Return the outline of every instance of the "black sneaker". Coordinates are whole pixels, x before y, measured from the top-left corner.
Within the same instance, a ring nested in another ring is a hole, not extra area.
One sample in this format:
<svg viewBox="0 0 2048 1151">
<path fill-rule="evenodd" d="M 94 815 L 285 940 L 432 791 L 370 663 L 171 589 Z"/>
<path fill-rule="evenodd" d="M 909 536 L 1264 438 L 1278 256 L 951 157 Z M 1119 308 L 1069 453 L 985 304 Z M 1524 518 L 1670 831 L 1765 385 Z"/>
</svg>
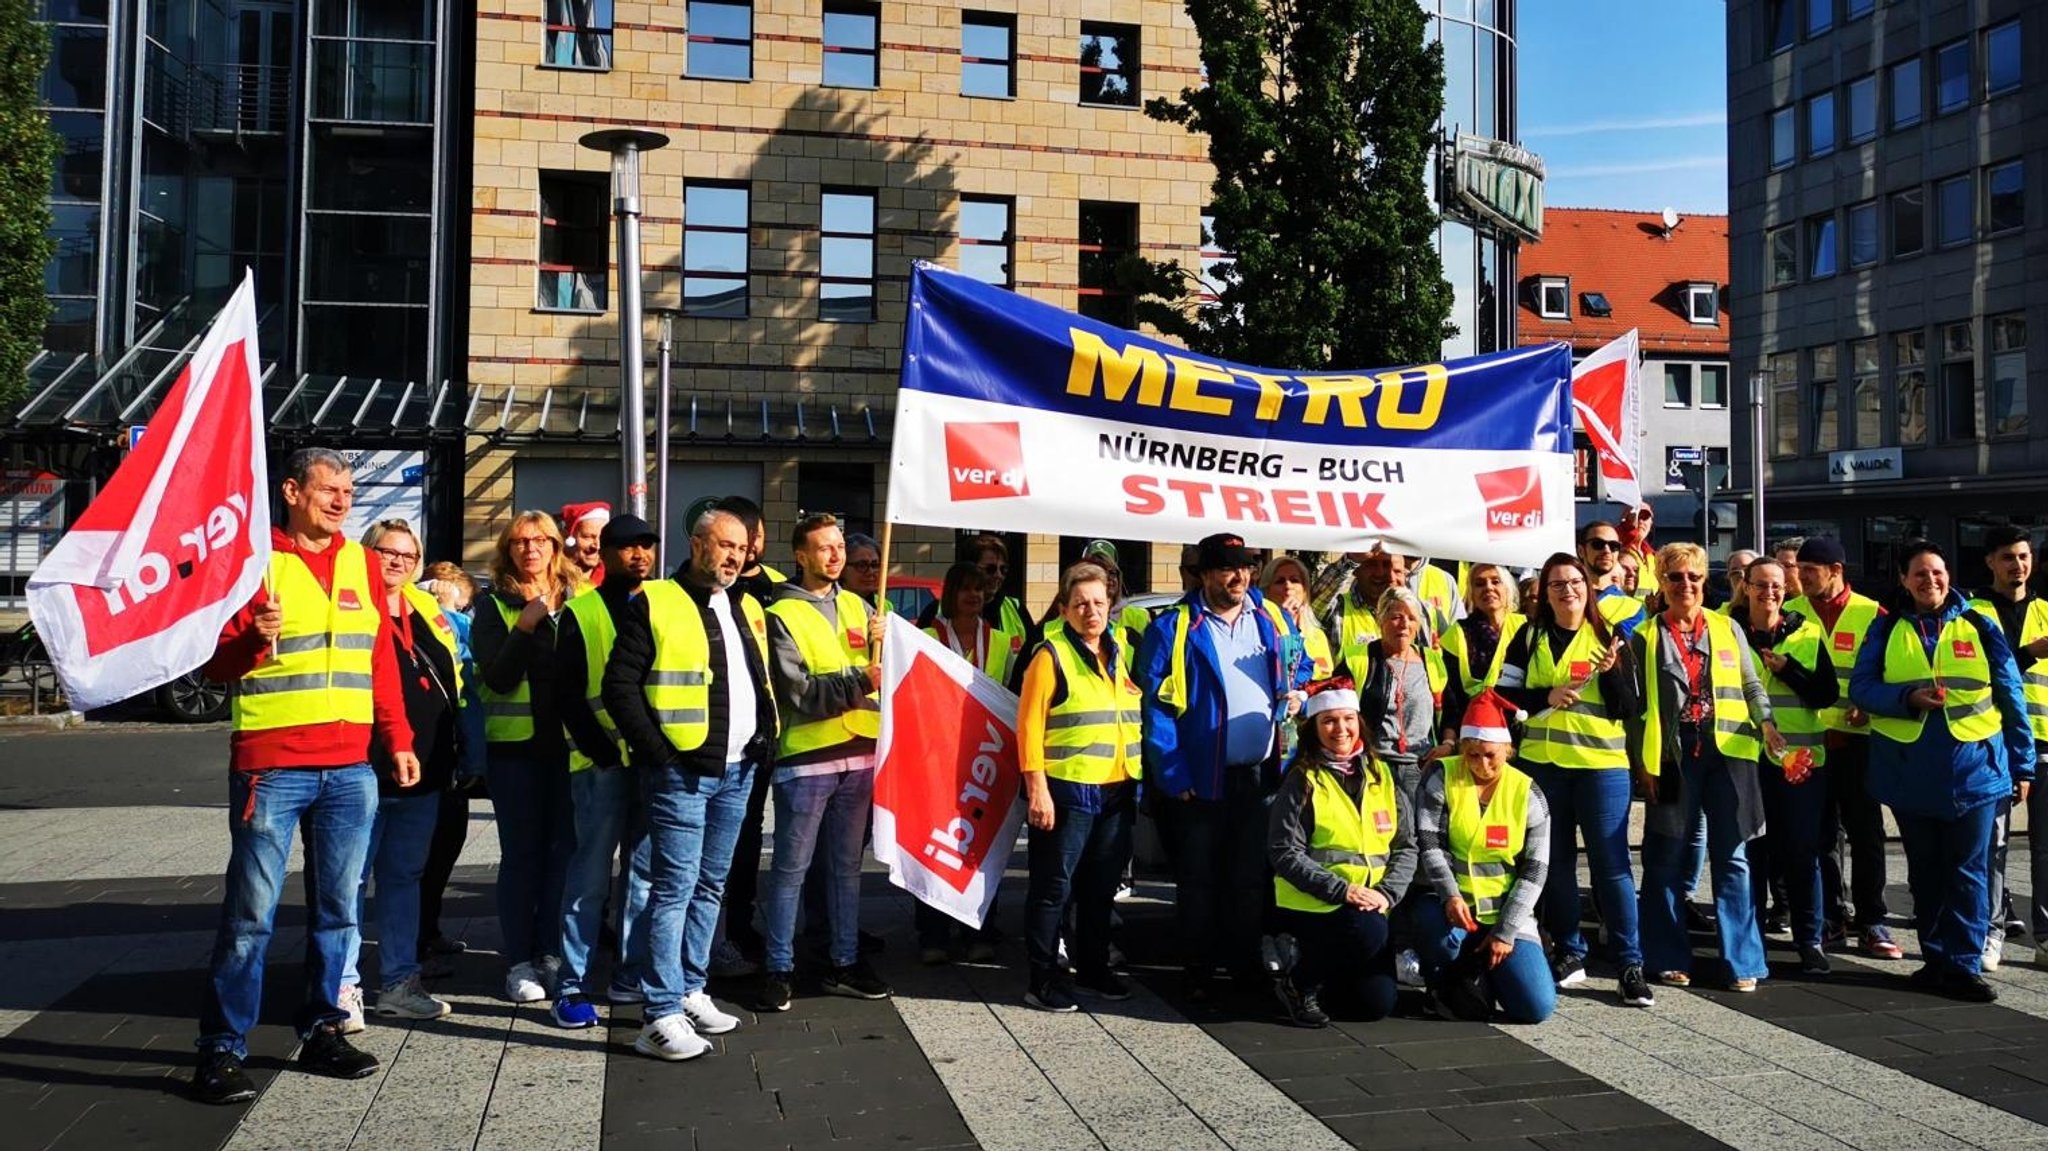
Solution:
<svg viewBox="0 0 2048 1151">
<path fill-rule="evenodd" d="M 1296 1026 L 1311 1029 L 1320 1029 L 1329 1025 L 1330 1019 L 1320 1006 L 1315 992 L 1302 992 L 1289 975 L 1275 978 L 1273 983 L 1276 995 L 1280 1001 L 1288 1019 Z"/>
<path fill-rule="evenodd" d="M 1763 934 L 1770 936 L 1777 936 L 1788 935 L 1791 930 L 1789 914 L 1785 909 L 1773 909 L 1767 916 L 1763 925 Z"/>
<path fill-rule="evenodd" d="M 1935 992 L 1942 982 L 1942 971 L 1930 963 L 1923 965 L 1907 976 L 1907 983 L 1916 990 Z"/>
<path fill-rule="evenodd" d="M 1800 972 L 1802 976 L 1818 979 L 1828 977 L 1831 973 L 1831 962 L 1820 948 L 1803 946 L 1799 949 L 1800 961 Z"/>
<path fill-rule="evenodd" d="M 1560 988 L 1570 988 L 1584 983 L 1586 978 L 1585 965 L 1583 957 L 1561 952 L 1552 959 L 1551 969 L 1555 985 Z"/>
<path fill-rule="evenodd" d="M 830 994 L 866 1000 L 877 1000 L 888 998 L 892 993 L 891 988 L 872 971 L 864 961 L 858 961 L 851 966 L 833 968 L 823 979 L 821 985 L 823 990 Z"/>
<path fill-rule="evenodd" d="M 1105 970 L 1097 974 L 1077 976 L 1074 984 L 1076 992 L 1084 996 L 1110 1001 L 1120 1001 L 1130 999 L 1131 993 L 1125 981 L 1112 971 Z"/>
<path fill-rule="evenodd" d="M 358 1079 L 374 1074 L 380 1065 L 377 1057 L 352 1047 L 336 1024 L 318 1025 L 305 1039 L 296 1059 L 302 1070 L 341 1079 Z"/>
<path fill-rule="evenodd" d="M 1997 990 L 1978 973 L 1955 970 L 1951 970 L 1943 973 L 1939 983 L 1941 993 L 1951 998 L 1966 1002 L 1985 1003 L 1995 1002 L 1998 997 Z"/>
<path fill-rule="evenodd" d="M 1640 965 L 1631 965 L 1623 969 L 1619 979 L 1619 993 L 1621 1002 L 1627 1006 L 1650 1007 L 1654 1005 L 1654 995 Z"/>
<path fill-rule="evenodd" d="M 1070 1013 L 1078 1010 L 1078 1003 L 1060 979 L 1049 979 L 1030 989 L 1024 997 L 1027 1005 L 1040 1010 L 1055 1013 Z"/>
<path fill-rule="evenodd" d="M 792 998 L 793 973 L 786 971 L 769 971 L 765 977 L 756 1004 L 757 1010 L 768 1012 L 781 1012 L 789 1010 Z"/>
<path fill-rule="evenodd" d="M 202 1052 L 192 1080 L 194 1094 L 200 1101 L 211 1104 L 228 1104 L 244 1102 L 254 1099 L 258 1092 L 254 1084 L 244 1071 L 241 1058 L 228 1051 Z"/>
</svg>

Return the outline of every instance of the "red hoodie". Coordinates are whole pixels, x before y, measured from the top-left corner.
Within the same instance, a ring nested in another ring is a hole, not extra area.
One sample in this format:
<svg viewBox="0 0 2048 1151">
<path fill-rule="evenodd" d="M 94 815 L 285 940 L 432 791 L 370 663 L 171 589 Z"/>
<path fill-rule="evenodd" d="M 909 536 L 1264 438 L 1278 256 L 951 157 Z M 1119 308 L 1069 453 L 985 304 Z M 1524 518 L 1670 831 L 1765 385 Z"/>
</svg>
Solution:
<svg viewBox="0 0 2048 1151">
<path fill-rule="evenodd" d="M 380 613 L 379 635 L 373 658 L 373 726 L 339 720 L 277 729 L 231 732 L 231 770 L 250 771 L 278 768 L 328 768 L 367 762 L 372 729 L 392 754 L 412 751 L 413 734 L 405 717 L 403 695 L 388 613 Z M 235 614 L 223 629 L 214 656 L 201 671 L 207 678 L 232 684 L 256 668 L 269 648 L 253 624 L 255 611 L 269 596 L 260 589 L 249 605 Z M 332 594 L 335 559 L 342 549 L 339 536 L 322 552 L 304 551 L 284 532 L 273 527 L 272 550 L 297 554 L 326 592 Z M 383 588 L 382 575 L 374 556 L 367 556 L 370 588 Z"/>
</svg>

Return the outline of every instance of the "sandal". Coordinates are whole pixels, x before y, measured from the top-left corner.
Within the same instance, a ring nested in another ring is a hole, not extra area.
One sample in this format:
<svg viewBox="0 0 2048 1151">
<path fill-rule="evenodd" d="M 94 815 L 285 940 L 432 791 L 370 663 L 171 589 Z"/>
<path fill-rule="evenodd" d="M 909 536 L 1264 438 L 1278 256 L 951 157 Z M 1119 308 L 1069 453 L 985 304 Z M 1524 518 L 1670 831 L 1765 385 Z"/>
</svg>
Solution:
<svg viewBox="0 0 2048 1151">
<path fill-rule="evenodd" d="M 1689 987 L 1692 981 L 1689 972 L 1677 970 L 1671 970 L 1659 973 L 1658 978 L 1659 982 L 1669 986 L 1684 987 Z"/>
</svg>

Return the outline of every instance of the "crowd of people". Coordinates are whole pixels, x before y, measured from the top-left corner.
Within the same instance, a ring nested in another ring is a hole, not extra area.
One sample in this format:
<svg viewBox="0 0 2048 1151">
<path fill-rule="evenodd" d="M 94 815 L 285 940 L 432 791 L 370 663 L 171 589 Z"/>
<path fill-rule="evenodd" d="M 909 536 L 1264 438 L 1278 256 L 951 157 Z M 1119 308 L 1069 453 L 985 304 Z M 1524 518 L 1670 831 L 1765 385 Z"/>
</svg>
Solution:
<svg viewBox="0 0 2048 1151">
<path fill-rule="evenodd" d="M 2036 853 L 2029 914 L 2016 918 L 2003 882 L 2006 825 L 2048 743 L 2047 609 L 2030 594 L 2031 541 L 2019 528 L 1990 533 L 1987 589 L 1965 600 L 1936 545 L 1913 542 L 1881 601 L 1850 589 L 1841 543 L 1820 536 L 1729 557 L 1729 602 L 1710 609 L 1708 555 L 1689 542 L 1650 549 L 1649 509 L 1594 524 L 1525 580 L 1501 564 L 1434 561 L 1377 548 L 1348 556 L 1350 585 L 1320 596 L 1322 565 L 1306 556 L 1261 557 L 1227 533 L 1183 549 L 1181 598 L 1156 613 L 1128 601 L 1114 546 L 1099 540 L 1061 573 L 1052 608 L 1035 620 L 1012 595 L 1002 538 L 980 536 L 922 618 L 893 620 L 879 601 L 882 548 L 824 514 L 791 525 L 792 576 L 761 564 L 768 531 L 758 505 L 736 496 L 691 507 L 685 560 L 663 576 L 655 528 L 600 503 L 518 513 L 502 528 L 482 587 L 452 564 L 424 565 L 419 533 L 396 519 L 344 538 L 354 488 L 343 456 L 307 448 L 288 460 L 265 588 L 225 628 L 207 674 L 231 684 L 230 863 L 198 1044 L 197 1095 L 222 1104 L 254 1097 L 243 1065 L 293 837 L 303 837 L 309 926 L 299 1065 L 341 1078 L 371 1075 L 378 1061 L 349 1042 L 366 1015 L 435 1020 L 452 1009 L 427 988 L 464 948 L 441 932 L 441 902 L 478 792 L 488 790 L 499 840 L 496 904 L 505 999 L 537 1004 L 563 1029 L 599 1025 L 598 1001 L 641 1007 L 640 1053 L 670 1062 L 696 1058 L 745 1020 L 709 994 L 711 979 L 755 976 L 752 1010 L 790 1011 L 801 965 L 824 993 L 876 1000 L 892 992 L 866 958 L 883 943 L 860 927 L 860 875 L 873 798 L 881 648 L 891 628 L 917 627 L 1014 691 L 1028 841 L 1023 899 L 1023 1001 L 1051 1013 L 1129 996 L 1115 933 L 1141 815 L 1157 824 L 1171 865 L 1177 958 L 1192 1000 L 1255 990 L 1300 1027 L 1387 1016 L 1405 985 L 1445 1017 L 1539 1023 L 1601 963 L 1630 1007 L 1709 976 L 1742 993 L 1766 982 L 1765 936 L 1789 933 L 1802 977 L 1827 978 L 1832 948 L 1892 961 L 1882 804 L 1899 825 L 1926 990 L 1984 1002 L 2008 931 L 2048 941 L 2048 853 Z M 994 959 L 1000 937 L 916 906 L 919 960 Z M 1581 843 L 1588 857 L 1597 955 L 1577 880 Z M 364 933 L 374 934 L 378 992 L 366 1003 Z M 1639 874 L 1629 843 L 1632 803 L 1645 804 Z M 1719 962 L 1696 963 L 1694 932 L 1711 934 Z"/>
</svg>

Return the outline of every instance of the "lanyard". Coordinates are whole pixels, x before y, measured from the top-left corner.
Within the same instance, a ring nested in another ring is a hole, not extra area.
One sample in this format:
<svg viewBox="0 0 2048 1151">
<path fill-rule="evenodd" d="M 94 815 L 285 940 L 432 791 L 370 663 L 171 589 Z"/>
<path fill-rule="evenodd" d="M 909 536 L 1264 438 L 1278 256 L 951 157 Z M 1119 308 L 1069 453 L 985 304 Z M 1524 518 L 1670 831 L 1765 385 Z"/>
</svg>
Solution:
<svg viewBox="0 0 2048 1151">
<path fill-rule="evenodd" d="M 1407 725 L 1404 713 L 1406 664 L 1419 661 L 1419 657 L 1414 657 L 1412 648 L 1402 656 L 1389 659 L 1391 677 L 1393 682 L 1392 697 L 1392 714 L 1396 727 L 1396 751 L 1405 754 L 1408 749 Z"/>
<path fill-rule="evenodd" d="M 986 647 L 986 639 L 989 628 L 986 621 L 977 619 L 972 662 L 977 669 L 984 669 L 984 662 Z M 957 654 L 967 659 L 968 654 L 951 622 L 941 619 L 941 623 L 950 648 Z"/>
<path fill-rule="evenodd" d="M 1938 633 L 1930 632 L 1926 617 L 1916 615 L 1915 624 L 1928 658 L 1932 679 L 1932 685 L 1939 690 L 1942 686 L 1942 679 L 1939 668 L 1940 645 L 1938 641 Z"/>
<path fill-rule="evenodd" d="M 1687 676 L 1689 695 L 1682 714 L 1684 719 L 1697 723 L 1705 716 L 1704 684 L 1706 657 L 1694 648 L 1706 627 L 1704 619 L 1698 619 L 1690 630 L 1683 631 L 1667 617 L 1664 624 L 1673 645 L 1678 651 Z"/>
</svg>

